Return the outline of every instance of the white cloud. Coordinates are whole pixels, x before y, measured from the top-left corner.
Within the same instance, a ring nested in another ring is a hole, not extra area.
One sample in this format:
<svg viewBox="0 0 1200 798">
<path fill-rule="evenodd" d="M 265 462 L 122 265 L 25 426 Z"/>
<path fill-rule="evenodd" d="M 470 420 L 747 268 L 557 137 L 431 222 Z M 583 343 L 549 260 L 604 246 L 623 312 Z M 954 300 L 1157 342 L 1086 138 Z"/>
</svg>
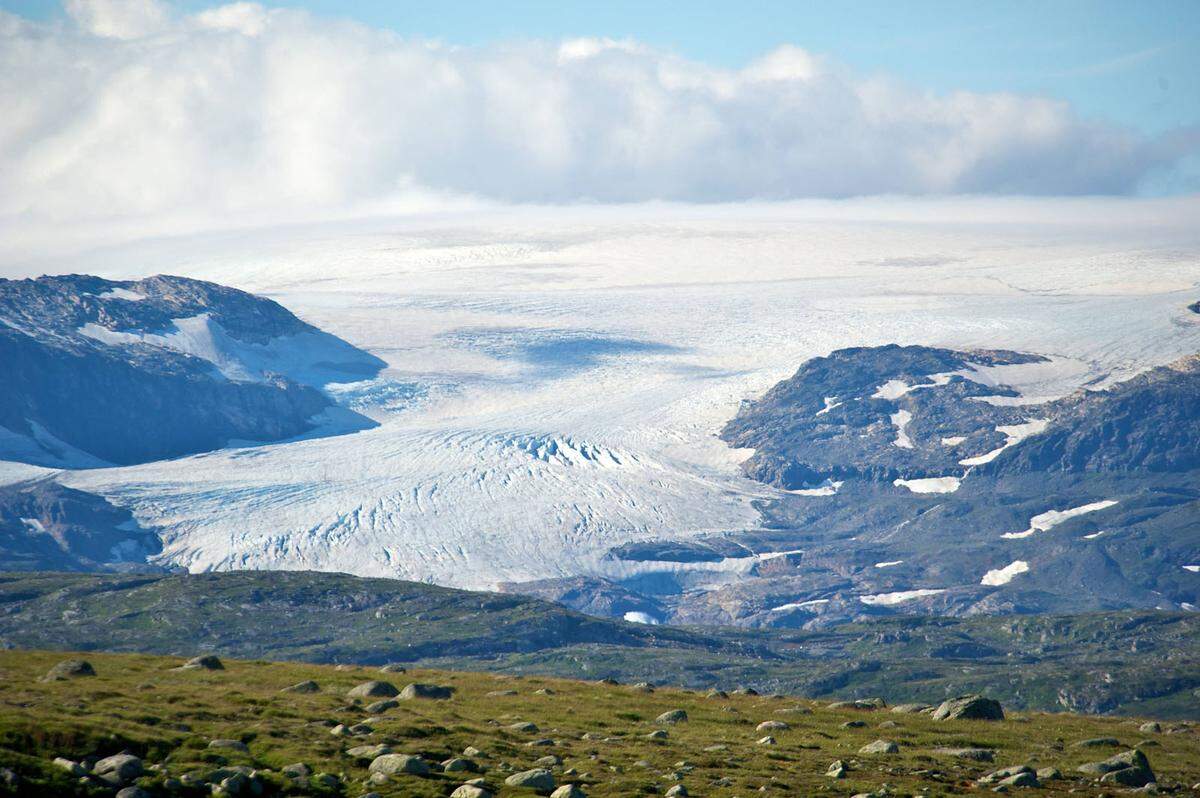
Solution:
<svg viewBox="0 0 1200 798">
<path fill-rule="evenodd" d="M 885 79 L 859 79 L 796 47 L 782 47 L 741 70 L 717 69 L 633 42 L 592 39 L 465 48 L 402 38 L 391 32 L 242 2 L 193 15 L 173 14 L 151 0 L 68 0 L 68 23 L 39 24 L 0 14 L 0 217 L 10 219 L 96 220 L 113 217 L 222 216 L 310 212 L 407 198 L 418 205 L 441 197 L 471 197 L 498 202 L 726 201 L 891 194 L 1017 193 L 1042 194 L 1130 193 L 1150 171 L 1170 164 L 1194 139 L 1171 147 L 1116 128 L 1084 122 L 1063 102 L 1001 94 L 932 95 Z"/>
</svg>

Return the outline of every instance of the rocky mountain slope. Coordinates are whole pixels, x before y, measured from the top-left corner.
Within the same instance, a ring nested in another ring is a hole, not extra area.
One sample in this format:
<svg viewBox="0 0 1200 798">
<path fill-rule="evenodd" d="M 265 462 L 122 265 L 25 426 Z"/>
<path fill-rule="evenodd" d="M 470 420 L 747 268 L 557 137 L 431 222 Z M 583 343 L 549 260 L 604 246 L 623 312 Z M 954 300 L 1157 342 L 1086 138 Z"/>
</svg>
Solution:
<svg viewBox="0 0 1200 798">
<path fill-rule="evenodd" d="M 320 389 L 326 382 L 360 380 L 383 367 L 381 360 L 305 323 L 273 301 L 210 283 L 167 275 L 120 283 L 82 274 L 24 280 L 0 280 L 0 363 L 4 363 L 5 391 L 0 397 L 0 458 L 57 467 L 84 467 L 145 462 L 215 449 L 233 441 L 276 441 L 309 432 L 317 426 L 316 415 L 333 410 L 333 403 Z"/>
<path fill-rule="evenodd" d="M 229 656 L 380 665 L 389 662 L 531 674 L 651 681 L 700 688 L 742 686 L 814 696 L 857 698 L 880 695 L 892 702 L 936 702 L 966 691 L 985 692 L 1013 707 L 1183 717 L 1200 717 L 1200 614 L 1126 611 L 1092 615 L 949 618 L 888 618 L 820 631 L 677 628 L 615 621 L 583 615 L 555 604 L 518 596 L 460 591 L 417 583 L 305 572 L 235 572 L 214 574 L 134 575 L 10 574 L 0 577 L 0 645 L 5 647 L 142 652 L 183 655 L 202 650 Z"/>
<path fill-rule="evenodd" d="M 742 467 L 748 475 L 779 490 L 775 496 L 758 502 L 762 527 L 688 540 L 647 541 L 612 548 L 609 557 L 637 572 L 595 584 L 592 591 L 618 597 L 606 614 L 618 617 L 632 611 L 661 622 L 809 628 L 890 614 L 974 615 L 981 613 L 1083 612 L 1129 607 L 1195 610 L 1200 604 L 1200 357 L 1189 357 L 1123 381 L 1053 400 L 1022 395 L 1005 381 L 1056 368 L 1051 358 L 1014 352 L 953 350 L 893 346 L 841 350 L 809 362 L 758 400 L 747 403 L 721 434 L 731 446 L 753 451 Z M 590 611 L 605 610 L 567 581 L 545 580 L 530 585 L 503 585 Z"/>
</svg>

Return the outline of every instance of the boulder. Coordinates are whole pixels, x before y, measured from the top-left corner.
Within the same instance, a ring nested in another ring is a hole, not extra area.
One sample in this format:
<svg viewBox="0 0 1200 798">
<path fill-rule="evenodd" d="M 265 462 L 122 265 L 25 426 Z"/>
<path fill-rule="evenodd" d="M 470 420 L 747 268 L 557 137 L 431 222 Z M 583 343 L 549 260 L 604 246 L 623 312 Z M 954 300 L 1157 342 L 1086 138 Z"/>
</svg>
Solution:
<svg viewBox="0 0 1200 798">
<path fill-rule="evenodd" d="M 1038 780 L 1042 782 L 1062 779 L 1062 774 L 1057 768 L 1051 767 L 1037 769 L 1036 773 Z"/>
<path fill-rule="evenodd" d="M 681 784 L 676 784 L 669 789 L 665 794 L 665 798 L 686 798 L 689 794 L 685 786 Z"/>
<path fill-rule="evenodd" d="M 1141 787 L 1157 781 L 1146 756 L 1139 750 L 1134 749 L 1121 753 L 1102 761 L 1083 764 L 1077 767 L 1077 771 L 1101 777 L 1101 781 L 1131 787 Z"/>
<path fill-rule="evenodd" d="M 496 698 L 499 697 L 509 697 L 518 695 L 518 691 L 509 689 L 507 690 L 499 690 L 486 693 L 486 697 Z"/>
<path fill-rule="evenodd" d="M 662 724 L 673 725 L 679 723 L 688 721 L 688 716 L 685 710 L 680 709 L 676 709 L 662 713 L 656 718 L 655 723 Z"/>
<path fill-rule="evenodd" d="M 95 677 L 96 673 L 92 665 L 88 661 L 77 659 L 68 659 L 60 662 L 53 666 L 42 679 L 42 681 L 55 681 L 81 677 Z"/>
<path fill-rule="evenodd" d="M 516 722 L 508 726 L 508 728 L 514 731 L 525 733 L 536 733 L 539 731 L 539 727 L 535 724 L 531 722 Z"/>
<path fill-rule="evenodd" d="M 645 735 L 646 739 L 653 740 L 664 740 L 668 738 L 668 732 L 665 730 L 659 729 L 651 732 Z"/>
<path fill-rule="evenodd" d="M 285 776 L 291 778 L 301 778 L 306 777 L 312 774 L 311 768 L 303 762 L 299 762 L 285 766 L 279 771 Z"/>
<path fill-rule="evenodd" d="M 243 753 L 249 753 L 248 746 L 239 740 L 227 739 L 214 739 L 209 742 L 208 747 L 212 749 L 222 749 L 231 750 Z"/>
<path fill-rule="evenodd" d="M 1101 737 L 1099 738 L 1092 738 L 1079 741 L 1073 744 L 1073 747 L 1119 747 L 1121 744 L 1118 739 L 1110 737 Z"/>
<path fill-rule="evenodd" d="M 891 707 L 891 711 L 895 713 L 906 714 L 918 714 L 933 708 L 930 705 L 918 703 L 905 703 Z"/>
<path fill-rule="evenodd" d="M 895 754 L 899 753 L 899 745 L 893 741 L 881 739 L 871 742 L 859 749 L 859 754 L 865 755 L 880 754 Z"/>
<path fill-rule="evenodd" d="M 286 692 L 307 694 L 321 691 L 318 683 L 312 680 L 306 680 L 282 689 L 281 692 Z"/>
<path fill-rule="evenodd" d="M 1034 772 L 1025 772 L 1017 773 L 1000 780 L 997 786 L 1024 788 L 1036 788 L 1041 786 Z"/>
<path fill-rule="evenodd" d="M 220 659 L 214 655 L 202 655 L 192 658 L 176 669 L 181 670 L 223 670 L 224 666 Z"/>
<path fill-rule="evenodd" d="M 101 759 L 93 766 L 92 773 L 103 781 L 113 786 L 124 786 L 143 774 L 143 764 L 141 759 L 132 755 L 123 753 Z"/>
<path fill-rule="evenodd" d="M 835 760 L 828 768 L 825 775 L 830 778 L 839 779 L 845 778 L 848 771 L 848 768 L 842 760 Z"/>
<path fill-rule="evenodd" d="M 69 759 L 61 757 L 57 757 L 52 761 L 55 766 L 65 771 L 70 775 L 77 777 L 85 776 L 88 771 L 79 763 Z"/>
<path fill-rule="evenodd" d="M 474 762 L 468 759 L 459 757 L 454 757 L 441 762 L 442 771 L 448 773 L 463 772 L 478 772 L 479 768 Z"/>
<path fill-rule="evenodd" d="M 346 750 L 347 755 L 357 759 L 372 760 L 387 754 L 393 753 L 391 746 L 384 744 L 377 744 L 375 745 L 365 745 L 352 747 Z"/>
<path fill-rule="evenodd" d="M 932 717 L 936 720 L 1004 720 L 1004 714 L 1000 703 L 996 700 L 977 695 L 964 695 L 944 701 L 933 713 Z"/>
<path fill-rule="evenodd" d="M 586 793 L 577 784 L 567 784 L 557 788 L 551 795 L 551 798 L 586 798 Z"/>
<path fill-rule="evenodd" d="M 990 762 L 994 761 L 994 751 L 990 749 L 973 747 L 966 747 L 962 748 L 935 748 L 934 753 L 973 761 L 984 762 Z"/>
<path fill-rule="evenodd" d="M 764 745 L 771 746 L 777 743 L 776 739 L 772 736 L 767 735 L 757 740 L 757 745 Z"/>
<path fill-rule="evenodd" d="M 455 789 L 451 794 L 449 798 L 493 798 L 494 793 L 482 785 L 464 784 Z"/>
<path fill-rule="evenodd" d="M 407 672 L 405 667 L 396 663 L 390 663 L 384 665 L 379 668 L 379 671 L 383 673 L 398 673 L 402 674 Z"/>
<path fill-rule="evenodd" d="M 368 771 L 373 774 L 378 773 L 387 776 L 402 774 L 424 776 L 430 774 L 430 769 L 427 763 L 419 757 L 402 754 L 390 753 L 375 758 L 368 767 Z"/>
<path fill-rule="evenodd" d="M 1158 722 L 1150 721 L 1139 726 L 1139 731 L 1145 734 L 1158 733 L 1162 733 L 1162 727 Z"/>
<path fill-rule="evenodd" d="M 373 715 L 383 713 L 400 705 L 396 700 L 390 699 L 385 699 L 367 705 L 364 710 Z"/>
<path fill-rule="evenodd" d="M 863 728 L 867 726 L 867 724 L 864 720 L 855 720 L 847 721 L 841 724 L 841 728 L 849 729 L 856 728 Z"/>
<path fill-rule="evenodd" d="M 778 731 L 787 730 L 791 727 L 785 722 L 774 720 L 768 720 L 760 723 L 755 729 L 760 732 L 767 731 Z"/>
<path fill-rule="evenodd" d="M 992 772 L 982 777 L 978 781 L 978 785 L 988 785 L 997 783 L 1021 774 L 1034 774 L 1033 769 L 1029 765 L 1022 764 L 1007 767 Z"/>
<path fill-rule="evenodd" d="M 137 786 L 130 786 L 122 789 L 117 792 L 115 798 L 153 798 L 150 793 Z"/>
<path fill-rule="evenodd" d="M 353 698 L 389 698 L 399 695 L 399 690 L 392 684 L 385 681 L 372 680 L 360 684 L 347 691 L 347 696 Z"/>
<path fill-rule="evenodd" d="M 400 698 L 406 700 L 419 699 L 442 700 L 450 699 L 453 692 L 453 688 L 429 684 L 413 683 L 406 686 L 400 693 Z"/>
<path fill-rule="evenodd" d="M 555 789 L 556 785 L 553 774 L 548 770 L 543 768 L 537 768 L 515 773 L 505 778 L 505 784 L 509 786 L 532 789 L 541 793 L 550 793 Z"/>
</svg>

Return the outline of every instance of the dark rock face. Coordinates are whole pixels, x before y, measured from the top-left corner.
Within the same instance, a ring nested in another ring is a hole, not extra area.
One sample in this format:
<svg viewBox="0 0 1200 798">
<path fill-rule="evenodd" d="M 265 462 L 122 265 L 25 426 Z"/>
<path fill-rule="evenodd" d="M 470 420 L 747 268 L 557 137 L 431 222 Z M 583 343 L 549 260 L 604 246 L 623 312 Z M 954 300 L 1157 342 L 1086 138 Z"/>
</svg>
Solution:
<svg viewBox="0 0 1200 798">
<path fill-rule="evenodd" d="M 52 570 L 59 571 L 110 571 L 163 570 L 144 565 L 146 558 L 161 551 L 161 543 L 156 534 L 140 527 L 128 511 L 114 506 L 102 497 L 65 487 L 50 478 L 0 486 L 0 562 L 5 570 L 16 571 Z"/>
<path fill-rule="evenodd" d="M 964 352 L 915 346 L 846 349 L 806 362 L 794 376 L 776 385 L 760 399 L 745 406 L 722 432 L 722 438 L 732 446 L 757 450 L 743 467 L 749 477 L 788 490 L 818 485 L 827 480 L 857 478 L 880 480 L 942 476 L 962 469 L 958 464 L 964 450 L 982 452 L 1002 446 L 1006 437 L 995 430 L 996 425 L 1022 422 L 1026 414 L 1016 408 L 999 407 L 969 399 L 988 396 L 1014 396 L 1015 390 L 985 385 L 951 373 L 977 364 L 987 366 L 1043 362 L 1041 356 L 1002 351 Z M 898 445 L 899 430 L 892 417 L 899 412 L 912 416 L 902 429 L 909 445 Z M 941 438 L 964 437 L 961 446 L 942 446 Z"/>
<path fill-rule="evenodd" d="M 158 276 L 135 282 L 115 282 L 89 276 L 73 275 L 25 280 L 0 280 L 0 362 L 4 367 L 7 388 L 0 396 L 0 425 L 9 433 L 0 447 L 4 458 L 57 466 L 130 464 L 220 448 L 232 439 L 270 441 L 285 439 L 313 429 L 312 417 L 333 404 L 318 388 L 322 377 L 340 374 L 360 379 L 378 372 L 383 362 L 302 322 L 277 303 L 226 287 L 185 278 Z M 312 351 L 311 363 L 298 370 L 305 347 Z"/>
<path fill-rule="evenodd" d="M 886 615 L 945 615 L 1067 613 L 1133 608 L 1189 609 L 1200 605 L 1200 581 L 1188 567 L 1200 562 L 1200 357 L 1189 357 L 1102 390 L 1086 390 L 1056 401 L 1031 402 L 992 380 L 1004 370 L 981 374 L 976 368 L 1044 362 L 1038 355 L 999 351 L 961 352 L 917 346 L 843 350 L 811 361 L 756 401 L 747 403 L 722 433 L 730 445 L 756 449 L 743 466 L 748 476 L 781 489 L 779 495 L 758 501 L 761 527 L 680 541 L 647 541 L 615 547 L 607 556 L 635 573 L 611 582 L 561 580 L 506 586 L 613 618 L 644 603 L 665 623 L 814 629 Z M 942 661 L 972 661 L 994 657 L 996 646 L 975 641 L 947 641 L 929 654 Z M 1063 705 L 1094 702 L 1064 687 Z"/>
<path fill-rule="evenodd" d="M 1200 469 L 1200 354 L 1154 369 L 1102 391 L 1083 392 L 1052 404 L 1053 425 L 1044 433 L 997 459 L 988 471 L 998 475 L 1044 472 L 1094 473 L 1181 472 Z"/>
</svg>

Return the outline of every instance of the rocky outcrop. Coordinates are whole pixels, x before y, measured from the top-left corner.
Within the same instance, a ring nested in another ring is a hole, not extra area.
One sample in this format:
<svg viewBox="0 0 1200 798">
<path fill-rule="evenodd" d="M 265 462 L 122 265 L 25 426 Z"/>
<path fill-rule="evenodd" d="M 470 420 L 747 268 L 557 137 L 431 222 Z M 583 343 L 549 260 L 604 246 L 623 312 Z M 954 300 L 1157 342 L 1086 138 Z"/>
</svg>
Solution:
<svg viewBox="0 0 1200 798">
<path fill-rule="evenodd" d="M 140 527 L 129 511 L 115 506 L 101 496 L 65 487 L 50 477 L 0 487 L 0 567 L 9 571 L 162 571 L 145 564 L 147 558 L 161 551 L 161 543 L 157 535 Z"/>
<path fill-rule="evenodd" d="M 88 276 L 73 275 L 25 280 L 0 280 L 0 363 L 4 363 L 6 384 L 0 403 L 0 457 L 59 467 L 138 463 L 220 448 L 231 440 L 276 441 L 313 430 L 315 416 L 333 405 L 320 388 L 325 382 L 358 380 L 377 373 L 383 362 L 303 322 L 275 302 L 216 284 L 163 275 L 134 282 L 116 282 Z"/>
</svg>

